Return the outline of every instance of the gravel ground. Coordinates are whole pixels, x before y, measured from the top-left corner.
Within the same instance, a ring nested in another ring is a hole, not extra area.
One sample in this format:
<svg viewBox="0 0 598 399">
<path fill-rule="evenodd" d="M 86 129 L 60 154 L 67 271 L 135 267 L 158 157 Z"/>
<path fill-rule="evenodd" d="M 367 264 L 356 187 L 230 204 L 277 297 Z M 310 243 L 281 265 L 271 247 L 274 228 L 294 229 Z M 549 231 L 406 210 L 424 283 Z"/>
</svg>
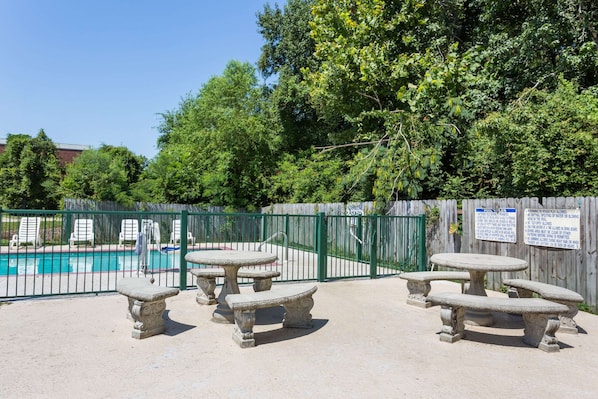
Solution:
<svg viewBox="0 0 598 399">
<path fill-rule="evenodd" d="M 580 312 L 577 316 L 580 334 L 557 334 L 562 346 L 558 353 L 547 353 L 522 343 L 523 325 L 520 317 L 497 313 L 497 323 L 492 327 L 466 327 L 467 338 L 453 344 L 440 342 L 438 336 L 441 325 L 438 307 L 420 309 L 406 304 L 406 281 L 392 277 L 373 280 L 353 280 L 319 283 L 312 312 L 315 327 L 310 330 L 281 329 L 282 308 L 259 310 L 255 329 L 257 347 L 241 349 L 232 340 L 232 325 L 217 324 L 210 320 L 213 307 L 197 305 L 193 289 L 166 300 L 167 333 L 141 340 L 131 338 L 132 322 L 125 318 L 128 300 L 119 294 L 97 296 L 20 300 L 0 306 L 0 350 L 3 368 L 0 377 L 0 398 L 197 398 L 208 395 L 220 398 L 454 398 L 595 398 L 598 391 L 598 316 Z M 431 292 L 460 291 L 459 283 L 433 282 Z M 505 294 L 488 292 L 498 297 Z M 249 285 L 240 290 L 251 290 Z"/>
</svg>

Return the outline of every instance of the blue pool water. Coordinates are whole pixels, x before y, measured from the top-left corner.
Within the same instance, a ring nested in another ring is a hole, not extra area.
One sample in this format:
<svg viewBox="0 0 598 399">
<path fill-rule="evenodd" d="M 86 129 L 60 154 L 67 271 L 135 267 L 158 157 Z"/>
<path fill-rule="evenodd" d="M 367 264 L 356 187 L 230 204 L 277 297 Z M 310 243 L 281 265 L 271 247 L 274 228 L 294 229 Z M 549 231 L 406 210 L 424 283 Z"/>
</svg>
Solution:
<svg viewBox="0 0 598 399">
<path fill-rule="evenodd" d="M 115 252 L 73 253 L 39 253 L 0 255 L 0 275 L 35 274 L 62 273 L 101 272 L 130 270 L 137 271 L 140 266 L 139 257 L 132 251 L 120 251 Z M 180 265 L 180 252 L 176 251 L 169 252 L 152 251 L 148 252 L 148 271 L 157 270 L 179 269 Z"/>
</svg>

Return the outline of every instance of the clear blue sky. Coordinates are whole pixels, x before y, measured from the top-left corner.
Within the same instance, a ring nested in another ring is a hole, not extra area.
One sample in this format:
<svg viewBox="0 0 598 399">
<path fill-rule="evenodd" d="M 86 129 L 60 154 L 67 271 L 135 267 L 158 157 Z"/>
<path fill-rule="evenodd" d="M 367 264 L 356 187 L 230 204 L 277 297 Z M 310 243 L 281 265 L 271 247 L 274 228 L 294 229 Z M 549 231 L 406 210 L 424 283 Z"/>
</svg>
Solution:
<svg viewBox="0 0 598 399">
<path fill-rule="evenodd" d="M 96 149 L 103 144 L 127 147 L 136 154 L 152 158 L 157 154 L 156 143 L 160 120 L 159 113 L 177 108 L 181 99 L 189 93 L 195 94 L 212 76 L 221 75 L 230 59 L 257 64 L 264 41 L 258 32 L 256 13 L 263 10 L 265 3 L 283 5 L 286 1 L 244 0 L 175 0 L 165 1 L 145 0 L 0 0 L 0 139 L 10 134 L 26 134 L 35 137 L 41 128 L 56 143 L 89 145 Z"/>
</svg>

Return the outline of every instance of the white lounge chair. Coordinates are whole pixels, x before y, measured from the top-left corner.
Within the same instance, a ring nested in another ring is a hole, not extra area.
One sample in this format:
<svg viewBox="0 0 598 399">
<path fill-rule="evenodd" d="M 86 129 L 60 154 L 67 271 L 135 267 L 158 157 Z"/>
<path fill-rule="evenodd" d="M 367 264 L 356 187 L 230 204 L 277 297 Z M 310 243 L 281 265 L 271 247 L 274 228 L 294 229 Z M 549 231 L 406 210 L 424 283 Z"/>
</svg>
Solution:
<svg viewBox="0 0 598 399">
<path fill-rule="evenodd" d="M 71 234 L 69 241 L 69 246 L 75 245 L 75 243 L 85 243 L 89 242 L 93 248 L 95 244 L 95 239 L 92 219 L 76 219 L 74 225 L 74 230 Z"/>
<path fill-rule="evenodd" d="M 10 246 L 15 246 L 17 247 L 23 244 L 31 243 L 35 247 L 41 246 L 41 239 L 39 234 L 41 218 L 37 217 L 22 217 L 20 223 L 19 230 L 18 234 L 13 235 L 12 239 L 10 241 Z"/>
<path fill-rule="evenodd" d="M 170 237 L 170 243 L 174 245 L 178 242 L 182 241 L 181 240 L 180 220 L 176 219 L 173 222 L 172 231 Z M 190 233 L 192 232 L 187 232 L 186 236 L 187 238 L 187 242 L 194 246 L 195 243 L 195 237 Z"/>
<path fill-rule="evenodd" d="M 134 246 L 136 246 L 139 233 L 139 224 L 137 219 L 123 219 L 121 222 L 121 230 L 119 234 L 119 246 L 124 246 L 126 242 L 132 242 Z"/>
</svg>

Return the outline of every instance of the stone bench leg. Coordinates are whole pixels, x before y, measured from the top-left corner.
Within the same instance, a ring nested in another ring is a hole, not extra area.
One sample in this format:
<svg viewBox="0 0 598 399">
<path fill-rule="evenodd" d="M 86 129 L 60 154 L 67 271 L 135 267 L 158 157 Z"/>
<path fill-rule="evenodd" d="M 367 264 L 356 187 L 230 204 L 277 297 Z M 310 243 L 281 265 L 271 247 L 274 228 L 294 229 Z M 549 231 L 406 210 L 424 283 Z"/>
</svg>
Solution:
<svg viewBox="0 0 598 399">
<path fill-rule="evenodd" d="M 429 282 L 421 281 L 407 281 L 407 287 L 409 291 L 407 300 L 407 304 L 408 304 L 423 308 L 427 308 L 431 306 L 431 303 L 426 301 L 426 298 L 432 288 Z"/>
<path fill-rule="evenodd" d="M 511 298 L 532 298 L 533 296 L 533 291 L 521 288 L 511 287 L 510 287 L 508 291 L 508 296 Z"/>
<path fill-rule="evenodd" d="M 565 301 L 554 301 L 564 304 L 569 308 L 568 312 L 563 314 L 559 315 L 560 325 L 558 332 L 573 334 L 577 334 L 578 330 L 576 322 L 573 320 L 574 316 L 578 313 L 577 303 L 573 302 Z"/>
<path fill-rule="evenodd" d="M 267 291 L 271 289 L 272 285 L 272 278 L 265 278 L 255 277 L 253 286 L 254 292 Z"/>
<path fill-rule="evenodd" d="M 165 331 L 165 324 L 162 316 L 166 306 L 164 299 L 153 301 L 141 301 L 129 298 L 129 315 L 134 322 L 132 334 L 132 338 L 141 339 L 155 335 L 160 334 Z"/>
<path fill-rule="evenodd" d="M 559 329 L 560 323 L 559 318 L 551 315 L 543 314 L 531 314 L 527 313 L 522 315 L 525 325 L 523 341 L 527 344 L 538 348 L 546 352 L 554 352 L 559 351 L 558 339 L 555 336 L 555 332 Z"/>
<path fill-rule="evenodd" d="M 312 328 L 312 316 L 310 312 L 314 304 L 313 298 L 310 296 L 295 301 L 289 302 L 283 305 L 286 311 L 283 318 L 283 327 L 298 328 Z"/>
<path fill-rule="evenodd" d="M 578 332 L 577 324 L 573 319 L 578 312 L 577 303 L 573 302 L 553 300 L 555 302 L 561 303 L 565 305 L 569 308 L 568 312 L 563 314 L 559 315 L 560 322 L 560 326 L 558 332 L 565 333 L 573 334 L 577 334 Z M 533 291 L 521 288 L 510 287 L 508 291 L 508 296 L 512 298 L 529 298 L 533 297 Z"/>
<path fill-rule="evenodd" d="M 514 288 L 516 287 L 509 287 L 507 293 L 508 297 L 511 298 L 532 298 L 533 296 L 533 292 L 529 290 Z M 511 316 L 522 317 L 522 315 L 521 314 L 517 314 L 509 313 Z"/>
<path fill-rule="evenodd" d="M 255 342 L 253 330 L 253 327 L 255 323 L 255 309 L 251 310 L 235 310 L 234 313 L 235 326 L 233 332 L 233 340 L 242 348 L 255 347 Z"/>
<path fill-rule="evenodd" d="M 196 297 L 196 302 L 203 305 L 209 305 L 216 304 L 217 301 L 215 295 L 216 282 L 216 278 L 197 277 L 196 283 L 198 290 Z"/>
<path fill-rule="evenodd" d="M 453 307 L 445 305 L 441 305 L 440 315 L 443 325 L 440 334 L 440 341 L 451 343 L 458 341 L 465 336 L 464 320 L 465 312 L 465 308 L 461 307 Z"/>
</svg>

